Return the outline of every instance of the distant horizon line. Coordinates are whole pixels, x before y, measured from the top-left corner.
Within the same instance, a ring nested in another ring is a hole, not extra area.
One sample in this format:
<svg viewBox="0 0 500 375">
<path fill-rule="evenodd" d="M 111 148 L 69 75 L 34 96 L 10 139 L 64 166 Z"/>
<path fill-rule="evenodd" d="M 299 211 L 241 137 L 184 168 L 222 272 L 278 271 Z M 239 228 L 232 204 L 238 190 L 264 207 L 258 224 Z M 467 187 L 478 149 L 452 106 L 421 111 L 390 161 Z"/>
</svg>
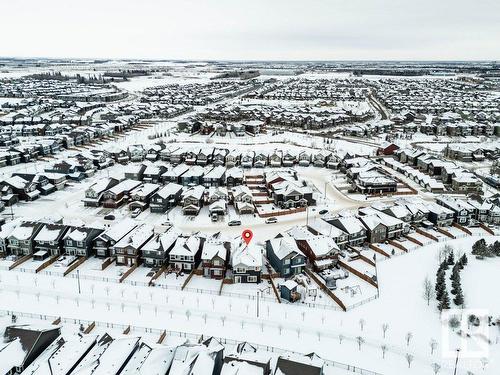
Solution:
<svg viewBox="0 0 500 375">
<path fill-rule="evenodd" d="M 170 59 L 160 58 L 121 58 L 99 57 L 58 57 L 36 56 L 25 57 L 13 56 L 0 56 L 0 61 L 5 60 L 49 60 L 72 61 L 80 61 L 89 62 L 102 60 L 107 61 L 121 61 L 128 62 L 132 61 L 149 62 L 204 62 L 208 63 L 215 62 L 240 63 L 350 63 L 354 62 L 375 63 L 495 63 L 499 61 L 498 59 L 481 59 L 477 60 L 449 59 L 438 59 L 432 60 L 424 59 L 420 60 L 410 59 L 407 60 L 403 59 L 340 59 L 337 60 L 331 59 L 292 60 L 260 59 L 204 59 L 198 58 L 194 59 L 184 58 L 174 58 Z"/>
</svg>

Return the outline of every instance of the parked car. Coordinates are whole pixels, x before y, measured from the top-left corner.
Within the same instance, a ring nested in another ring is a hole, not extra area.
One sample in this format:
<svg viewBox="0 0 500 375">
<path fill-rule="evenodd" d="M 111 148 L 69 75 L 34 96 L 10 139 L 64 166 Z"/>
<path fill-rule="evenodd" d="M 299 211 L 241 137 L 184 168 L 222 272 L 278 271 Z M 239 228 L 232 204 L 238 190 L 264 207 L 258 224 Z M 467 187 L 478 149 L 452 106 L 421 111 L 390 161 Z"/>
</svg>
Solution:
<svg viewBox="0 0 500 375">
<path fill-rule="evenodd" d="M 211 221 L 213 222 L 217 222 L 218 220 L 218 215 L 216 213 L 212 213 L 211 217 Z"/>
<path fill-rule="evenodd" d="M 113 215 L 106 215 L 105 217 L 104 215 L 104 220 L 115 220 L 115 216 Z"/>
<path fill-rule="evenodd" d="M 241 225 L 241 221 L 239 220 L 232 220 L 228 222 L 228 226 L 237 226 Z"/>
<path fill-rule="evenodd" d="M 133 210 L 131 216 L 133 218 L 134 218 L 138 217 L 141 213 L 142 212 L 140 208 L 137 208 Z"/>
<path fill-rule="evenodd" d="M 278 221 L 276 217 L 270 217 L 266 219 L 265 222 L 267 224 L 277 223 L 277 221 Z"/>
<path fill-rule="evenodd" d="M 320 210 L 319 213 L 321 215 L 327 214 L 328 212 L 328 210 L 326 209 L 322 209 L 324 210 Z"/>
</svg>

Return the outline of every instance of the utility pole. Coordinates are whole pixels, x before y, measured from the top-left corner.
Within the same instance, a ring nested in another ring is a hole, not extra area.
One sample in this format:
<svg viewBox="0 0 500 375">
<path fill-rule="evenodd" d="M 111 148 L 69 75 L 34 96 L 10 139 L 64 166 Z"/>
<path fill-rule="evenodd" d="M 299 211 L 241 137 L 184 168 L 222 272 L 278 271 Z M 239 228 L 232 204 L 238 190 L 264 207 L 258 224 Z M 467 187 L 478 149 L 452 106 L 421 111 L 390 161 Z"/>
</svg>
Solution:
<svg viewBox="0 0 500 375">
<path fill-rule="evenodd" d="M 459 356 L 460 349 L 458 347 L 456 351 L 457 353 L 456 358 L 454 371 L 454 375 L 458 374 L 457 373 L 457 369 Z"/>
<path fill-rule="evenodd" d="M 79 274 L 79 270 L 77 270 L 77 275 L 78 289 L 78 293 L 81 294 L 80 278 Z"/>
<path fill-rule="evenodd" d="M 257 293 L 256 298 L 256 314 L 258 318 L 259 316 L 259 291 L 255 292 Z"/>
</svg>

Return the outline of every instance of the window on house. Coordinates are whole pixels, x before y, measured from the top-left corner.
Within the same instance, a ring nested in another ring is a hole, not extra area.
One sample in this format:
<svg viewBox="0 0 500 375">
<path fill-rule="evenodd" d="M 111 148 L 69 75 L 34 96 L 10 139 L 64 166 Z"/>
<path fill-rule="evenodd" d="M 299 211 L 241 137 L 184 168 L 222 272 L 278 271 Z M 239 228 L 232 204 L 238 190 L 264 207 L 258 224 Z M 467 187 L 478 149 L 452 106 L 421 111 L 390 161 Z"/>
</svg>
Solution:
<svg viewBox="0 0 500 375">
<path fill-rule="evenodd" d="M 248 276 L 247 279 L 248 282 L 257 282 L 257 276 Z"/>
</svg>

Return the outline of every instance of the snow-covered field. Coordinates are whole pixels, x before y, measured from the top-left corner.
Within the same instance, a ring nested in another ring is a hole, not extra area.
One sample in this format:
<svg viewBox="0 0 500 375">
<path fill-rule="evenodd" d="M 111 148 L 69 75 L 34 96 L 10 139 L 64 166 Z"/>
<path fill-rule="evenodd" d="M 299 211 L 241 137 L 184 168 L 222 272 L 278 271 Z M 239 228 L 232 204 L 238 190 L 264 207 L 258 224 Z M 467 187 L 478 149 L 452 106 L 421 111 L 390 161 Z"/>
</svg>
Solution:
<svg viewBox="0 0 500 375">
<path fill-rule="evenodd" d="M 433 280 L 438 263 L 438 253 L 445 243 L 434 243 L 404 255 L 379 263 L 377 268 L 380 285 L 380 297 L 368 304 L 363 305 L 347 312 L 307 308 L 299 305 L 279 304 L 263 299 L 259 300 L 259 314 L 257 318 L 257 299 L 247 300 L 170 288 L 135 286 L 81 279 L 81 294 L 78 293 L 77 278 L 0 270 L 0 294 L 2 309 L 74 318 L 181 331 L 255 342 L 301 352 L 314 351 L 324 358 L 352 364 L 385 374 L 432 374 L 431 363 L 441 363 L 441 374 L 453 374 L 454 358 L 442 358 L 444 338 L 440 318 L 433 301 L 429 307 L 422 297 L 422 282 L 427 275 Z M 498 259 L 478 260 L 469 255 L 469 263 L 463 271 L 463 285 L 467 308 L 484 308 L 493 316 L 500 314 L 499 298 L 495 298 L 495 286 L 500 281 L 497 269 L 500 264 Z M 460 374 L 467 369 L 480 374 L 498 374 L 500 351 L 498 328 L 492 327 L 490 331 L 489 361 L 483 372 L 481 359 L 462 357 L 459 362 Z M 446 242 L 459 252 L 469 252 L 471 245 L 480 237 L 469 237 Z M 431 356 L 429 343 L 432 338 L 438 342 L 437 351 Z M 404 340 L 409 331 L 413 335 L 408 346 Z M 384 323 L 389 324 L 384 340 L 382 329 Z M 387 345 L 387 352 L 383 360 L 381 345 Z M 413 355 L 410 369 L 406 357 L 407 353 Z M 203 280 L 195 280 L 192 286 L 197 287 Z M 453 339 L 457 334 L 449 333 Z M 362 343 L 360 350 L 357 339 Z"/>
</svg>

